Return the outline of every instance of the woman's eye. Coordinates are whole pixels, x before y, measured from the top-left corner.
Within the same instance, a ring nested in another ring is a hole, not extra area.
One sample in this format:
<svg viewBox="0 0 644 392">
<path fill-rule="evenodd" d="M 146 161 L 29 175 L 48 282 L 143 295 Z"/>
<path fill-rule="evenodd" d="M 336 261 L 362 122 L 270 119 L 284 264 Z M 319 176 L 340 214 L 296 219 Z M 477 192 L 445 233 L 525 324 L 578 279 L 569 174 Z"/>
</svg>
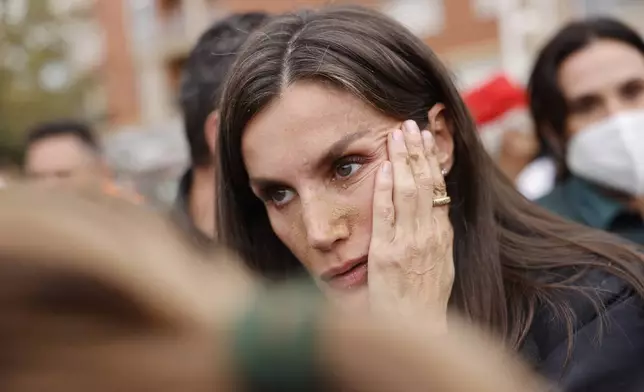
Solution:
<svg viewBox="0 0 644 392">
<path fill-rule="evenodd" d="M 355 173 L 362 165 L 363 164 L 357 163 L 343 163 L 345 164 L 338 165 L 336 168 L 335 173 L 338 178 L 345 178 L 349 177 Z"/>
<path fill-rule="evenodd" d="M 281 188 L 283 189 L 277 189 L 269 193 L 269 198 L 275 205 L 280 206 L 284 205 L 291 201 L 294 195 L 293 191 L 289 189 Z"/>
</svg>

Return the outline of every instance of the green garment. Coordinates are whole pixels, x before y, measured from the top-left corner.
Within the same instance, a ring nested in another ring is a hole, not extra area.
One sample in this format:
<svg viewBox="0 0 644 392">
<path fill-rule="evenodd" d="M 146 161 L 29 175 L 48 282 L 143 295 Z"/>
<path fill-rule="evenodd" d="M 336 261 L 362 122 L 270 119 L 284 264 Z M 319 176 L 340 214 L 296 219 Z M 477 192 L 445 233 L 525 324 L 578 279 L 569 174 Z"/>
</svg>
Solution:
<svg viewBox="0 0 644 392">
<path fill-rule="evenodd" d="M 625 205 L 603 194 L 599 188 L 579 178 L 573 176 L 556 186 L 552 192 L 541 199 L 537 200 L 538 204 L 563 217 L 594 228 L 607 231 L 644 246 L 644 221 L 640 215 L 628 210 Z"/>
</svg>

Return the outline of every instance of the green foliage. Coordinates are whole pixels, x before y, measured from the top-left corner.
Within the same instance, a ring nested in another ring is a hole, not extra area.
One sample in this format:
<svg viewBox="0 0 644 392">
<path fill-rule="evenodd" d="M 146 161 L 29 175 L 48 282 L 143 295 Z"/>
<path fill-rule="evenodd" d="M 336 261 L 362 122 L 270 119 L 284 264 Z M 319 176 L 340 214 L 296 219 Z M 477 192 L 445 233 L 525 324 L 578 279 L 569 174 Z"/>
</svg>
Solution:
<svg viewBox="0 0 644 392">
<path fill-rule="evenodd" d="M 0 168 L 7 165 L 18 165 L 22 162 L 23 154 L 23 150 L 21 145 L 20 140 L 14 140 L 17 138 L 11 138 L 9 132 L 6 132 L 0 129 Z"/>
<path fill-rule="evenodd" d="M 94 83 L 92 75 L 78 77 L 71 75 L 69 82 L 63 89 L 48 88 L 43 83 L 43 70 L 59 64 L 64 69 L 67 62 L 67 43 L 63 36 L 63 27 L 73 18 L 88 17 L 84 15 L 70 15 L 64 19 L 52 13 L 48 6 L 49 1 L 37 0 L 29 0 L 27 12 L 21 20 L 10 19 L 6 12 L 0 14 L 0 81 L 0 159 L 4 156 L 10 156 L 12 160 L 19 159 L 19 148 L 25 131 L 39 122 L 66 117 L 83 118 L 85 96 Z M 0 0 L 0 9 L 7 8 L 1 6 L 12 0 Z"/>
</svg>

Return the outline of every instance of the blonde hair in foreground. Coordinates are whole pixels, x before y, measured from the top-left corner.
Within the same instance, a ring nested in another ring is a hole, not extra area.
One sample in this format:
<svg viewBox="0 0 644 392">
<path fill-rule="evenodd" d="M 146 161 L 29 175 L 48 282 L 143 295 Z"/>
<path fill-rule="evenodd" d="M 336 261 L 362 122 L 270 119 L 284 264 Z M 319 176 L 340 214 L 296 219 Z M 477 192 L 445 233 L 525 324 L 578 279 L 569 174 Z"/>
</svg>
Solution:
<svg viewBox="0 0 644 392">
<path fill-rule="evenodd" d="M 38 194 L 27 188 L 14 188 L 0 192 L 0 327 L 0 378 L 5 392 L 158 391 L 240 391 L 243 384 L 233 365 L 231 342 L 235 323 L 250 301 L 258 286 L 233 256 L 221 251 L 205 253 L 192 247 L 164 217 L 124 202 L 59 194 Z M 435 339 L 425 331 L 399 325 L 392 320 L 375 320 L 362 317 L 337 317 L 334 310 L 329 309 L 321 316 L 318 361 L 333 390 L 337 388 L 374 392 L 395 390 L 418 391 L 538 391 L 541 386 L 524 367 L 492 343 L 458 327 L 452 336 Z"/>
</svg>

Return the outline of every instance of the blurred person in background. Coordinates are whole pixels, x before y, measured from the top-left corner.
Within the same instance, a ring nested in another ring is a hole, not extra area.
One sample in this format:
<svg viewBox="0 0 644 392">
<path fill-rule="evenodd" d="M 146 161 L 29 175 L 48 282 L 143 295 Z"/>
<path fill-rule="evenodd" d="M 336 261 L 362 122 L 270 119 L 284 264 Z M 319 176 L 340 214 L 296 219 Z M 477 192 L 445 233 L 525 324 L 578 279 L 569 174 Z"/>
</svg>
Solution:
<svg viewBox="0 0 644 392">
<path fill-rule="evenodd" d="M 540 52 L 530 78 L 529 89 L 531 110 L 539 137 L 554 154 L 558 169 L 556 189 L 538 202 L 543 206 L 562 216 L 592 227 L 609 231 L 640 244 L 644 244 L 644 42 L 637 32 L 617 20 L 606 18 L 598 18 L 571 23 L 559 31 Z"/>
<path fill-rule="evenodd" d="M 8 187 L 11 182 L 15 181 L 17 174 L 16 166 L 10 160 L 4 161 L 0 157 L 0 190 Z"/>
<path fill-rule="evenodd" d="M 269 15 L 259 12 L 251 12 L 231 15 L 215 23 L 201 36 L 189 55 L 183 69 L 180 87 L 180 103 L 183 114 L 184 126 L 191 156 L 191 166 L 181 178 L 175 210 L 183 226 L 199 240 L 206 243 L 216 237 L 215 223 L 216 215 L 215 209 L 216 197 L 215 166 L 213 153 L 218 132 L 218 109 L 222 86 L 228 71 L 235 59 L 236 54 L 250 33 L 266 21 Z"/>
<path fill-rule="evenodd" d="M 137 194 L 120 189 L 114 182 L 111 171 L 103 157 L 100 146 L 91 128 L 83 122 L 69 120 L 59 120 L 37 125 L 28 132 L 26 140 L 24 164 L 23 171 L 29 180 L 47 187 L 61 187 L 83 192 L 103 192 L 113 196 L 126 198 L 136 203 L 142 202 L 142 198 Z"/>
<path fill-rule="evenodd" d="M 29 131 L 26 138 L 24 169 L 25 175 L 33 181 L 46 186 L 54 186 L 67 187 L 82 190 L 91 190 L 100 188 L 105 180 L 109 175 L 109 170 L 102 157 L 99 145 L 92 131 L 86 124 L 75 121 L 62 120 L 53 122 L 39 124 Z"/>
<path fill-rule="evenodd" d="M 519 351 L 543 374 L 568 392 L 641 391 L 644 386 L 644 259 L 635 246 L 616 240 L 612 235 L 564 220 L 525 199 L 498 169 L 478 138 L 477 130 L 448 71 L 430 48 L 400 23 L 372 9 L 357 7 L 330 7 L 275 17 L 248 40 L 227 80 L 222 99 L 218 153 L 220 158 L 218 223 L 221 241 L 240 254 L 248 266 L 266 277 L 278 280 L 306 272 L 328 298 L 350 313 L 367 312 L 386 315 L 417 325 L 416 316 L 427 321 L 421 326 L 444 334 L 451 328 L 448 309 L 461 312 L 470 321 L 497 335 L 506 345 Z"/>
<path fill-rule="evenodd" d="M 4 172 L 0 169 L 0 190 L 1 190 L 8 187 L 10 182 L 11 182 L 9 174 Z"/>
<path fill-rule="evenodd" d="M 504 75 L 498 75 L 486 81 L 481 85 L 465 93 L 463 97 L 476 122 L 483 145 L 501 170 L 509 179 L 515 183 L 518 190 L 529 199 L 534 200 L 544 196 L 553 189 L 556 168 L 553 160 L 542 153 L 542 146 L 535 132 L 527 102 L 527 94 L 525 90 L 512 82 Z"/>
<path fill-rule="evenodd" d="M 263 289 L 230 254 L 217 250 L 204 252 L 186 241 L 174 224 L 152 212 L 112 198 L 101 200 L 57 193 L 43 194 L 28 188 L 14 188 L 0 194 L 0 373 L 3 392 L 118 392 L 306 391 L 423 392 L 427 390 L 461 392 L 545 392 L 544 385 L 519 361 L 498 344 L 478 331 L 455 325 L 448 336 L 436 336 L 420 322 L 415 327 L 393 319 L 337 316 L 337 311 L 300 285 Z"/>
<path fill-rule="evenodd" d="M 0 140 L 0 189 L 6 188 L 15 182 L 20 180 L 21 174 L 21 170 L 20 166 L 22 151 L 22 146 L 9 141 Z M 0 130 L 0 135 L 2 135 L 3 130 Z"/>
</svg>

